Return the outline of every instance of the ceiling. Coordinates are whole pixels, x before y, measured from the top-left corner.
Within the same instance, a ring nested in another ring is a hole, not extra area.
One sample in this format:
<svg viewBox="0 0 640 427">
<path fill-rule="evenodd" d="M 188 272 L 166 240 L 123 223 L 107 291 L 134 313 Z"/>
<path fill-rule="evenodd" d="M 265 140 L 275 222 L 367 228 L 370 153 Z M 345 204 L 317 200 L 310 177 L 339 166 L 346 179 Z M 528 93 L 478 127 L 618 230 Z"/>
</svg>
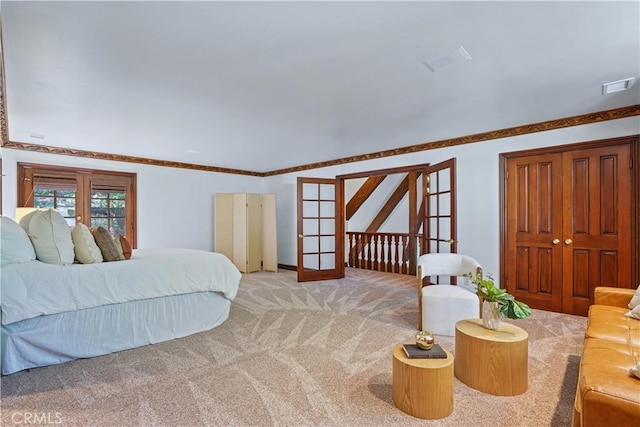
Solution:
<svg viewBox="0 0 640 427">
<path fill-rule="evenodd" d="M 94 2 L 1 2 L 9 137 L 13 141 L 263 172 L 620 107 L 640 103 L 640 83 L 629 90 L 602 96 L 602 83 L 640 76 L 640 2 L 569 2 L 303 2 Z M 472 56 L 431 72 L 421 61 L 437 59 L 462 47 Z"/>
</svg>

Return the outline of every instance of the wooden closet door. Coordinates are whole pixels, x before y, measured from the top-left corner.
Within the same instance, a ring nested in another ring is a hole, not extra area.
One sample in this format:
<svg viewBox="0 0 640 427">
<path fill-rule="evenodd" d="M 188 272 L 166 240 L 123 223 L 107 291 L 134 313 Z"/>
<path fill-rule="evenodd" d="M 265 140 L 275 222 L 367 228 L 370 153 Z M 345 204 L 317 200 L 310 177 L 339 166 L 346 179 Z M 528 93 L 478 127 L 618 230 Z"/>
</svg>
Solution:
<svg viewBox="0 0 640 427">
<path fill-rule="evenodd" d="M 520 300 L 534 308 L 586 316 L 597 286 L 632 287 L 632 189 L 631 147 L 629 143 L 617 144 L 613 142 L 609 145 L 602 143 L 593 148 L 586 147 L 572 150 L 568 147 L 554 153 L 513 156 L 506 160 L 506 190 L 504 226 L 505 233 L 504 276 L 507 290 Z"/>
<path fill-rule="evenodd" d="M 560 153 L 526 156 L 509 159 L 507 163 L 506 238 L 505 286 L 516 299 L 524 302 L 535 308 L 552 311 L 562 311 L 562 264 L 563 248 L 561 244 L 562 232 L 562 157 Z"/>
<path fill-rule="evenodd" d="M 563 195 L 563 238 L 562 236 L 564 289 L 563 296 L 563 312 L 573 314 L 586 315 L 590 304 L 593 300 L 594 288 L 598 286 L 629 287 L 631 282 L 631 184 L 630 151 L 629 144 L 571 151 L 563 153 L 564 188 Z"/>
</svg>

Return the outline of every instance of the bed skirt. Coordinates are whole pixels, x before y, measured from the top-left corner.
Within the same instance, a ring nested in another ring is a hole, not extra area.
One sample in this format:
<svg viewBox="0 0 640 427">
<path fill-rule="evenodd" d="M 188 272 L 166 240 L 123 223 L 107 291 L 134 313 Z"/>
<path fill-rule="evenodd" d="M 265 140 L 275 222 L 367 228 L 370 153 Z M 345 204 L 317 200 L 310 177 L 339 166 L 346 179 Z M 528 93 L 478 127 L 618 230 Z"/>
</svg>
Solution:
<svg viewBox="0 0 640 427">
<path fill-rule="evenodd" d="M 25 369 L 62 363 L 76 359 L 93 357 L 182 337 L 213 328 L 223 323 L 229 316 L 231 301 L 218 292 L 199 292 L 127 302 L 38 317 L 3 325 L 1 329 L 1 353 L 2 375 L 9 374 Z"/>
</svg>

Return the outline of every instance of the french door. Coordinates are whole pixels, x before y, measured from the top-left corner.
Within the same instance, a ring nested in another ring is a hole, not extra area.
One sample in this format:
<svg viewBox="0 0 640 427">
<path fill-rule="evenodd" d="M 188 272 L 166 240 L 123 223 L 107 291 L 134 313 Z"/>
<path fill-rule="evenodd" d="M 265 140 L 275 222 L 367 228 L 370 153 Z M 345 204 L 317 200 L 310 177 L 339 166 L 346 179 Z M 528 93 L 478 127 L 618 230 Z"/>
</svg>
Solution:
<svg viewBox="0 0 640 427">
<path fill-rule="evenodd" d="M 423 171 L 423 191 L 422 228 L 423 239 L 420 253 L 457 253 L 456 200 L 456 159 L 452 158 L 437 164 L 427 166 Z"/>
<path fill-rule="evenodd" d="M 333 279 L 344 277 L 344 247 L 343 243 L 344 227 L 341 218 L 341 212 L 343 205 L 342 187 L 337 185 L 337 179 L 309 178 L 297 177 L 297 230 L 298 234 L 297 269 L 298 281 L 307 281 Z"/>
<path fill-rule="evenodd" d="M 632 283 L 632 231 L 631 220 L 635 209 L 632 204 L 631 144 L 614 141 L 589 148 L 576 148 L 564 147 L 563 151 L 530 155 L 523 154 L 506 158 L 504 165 L 505 191 L 503 225 L 505 239 L 503 243 L 504 277 L 508 291 L 534 308 L 586 316 L 596 286 L 630 287 Z"/>
</svg>

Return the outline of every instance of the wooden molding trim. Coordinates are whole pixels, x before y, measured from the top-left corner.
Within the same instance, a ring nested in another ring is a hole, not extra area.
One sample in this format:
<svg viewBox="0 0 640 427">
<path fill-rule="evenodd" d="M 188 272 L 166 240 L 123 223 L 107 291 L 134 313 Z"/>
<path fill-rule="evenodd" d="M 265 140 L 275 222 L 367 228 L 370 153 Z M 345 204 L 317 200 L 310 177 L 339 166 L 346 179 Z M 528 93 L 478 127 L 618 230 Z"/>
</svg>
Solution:
<svg viewBox="0 0 640 427">
<path fill-rule="evenodd" d="M 8 127 L 6 103 L 6 87 L 5 82 L 4 59 L 4 53 L 2 37 L 2 25 L 0 21 L 0 143 L 3 147 L 9 140 L 8 131 Z"/>
<path fill-rule="evenodd" d="M 403 147 L 327 161 L 314 163 L 265 172 L 263 176 L 270 176 L 326 167 L 399 155 L 407 154 L 435 149 L 510 137 L 539 132 L 589 124 L 631 117 L 640 115 L 640 104 L 630 106 L 569 117 L 486 132 Z"/>
<path fill-rule="evenodd" d="M 170 167 L 221 173 L 226 173 L 261 177 L 265 175 L 261 173 L 244 170 L 203 165 L 171 161 L 152 159 L 140 157 L 89 151 L 74 149 L 49 146 L 34 144 L 10 141 L 7 143 L 3 144 L 3 148 L 7 148 L 51 154 L 64 155 L 104 160 L 143 164 L 157 166 Z"/>
<path fill-rule="evenodd" d="M 259 172 L 228 168 L 138 157 L 49 146 L 10 141 L 8 137 L 8 130 L 6 114 L 4 103 L 4 87 L 0 92 L 0 120 L 1 146 L 4 148 L 97 159 L 178 168 L 261 177 L 266 177 L 375 159 L 418 152 L 515 136 L 601 122 L 611 120 L 621 119 L 640 115 L 640 104 L 553 120 L 452 138 L 354 156 L 296 166 L 264 172 Z"/>
</svg>

